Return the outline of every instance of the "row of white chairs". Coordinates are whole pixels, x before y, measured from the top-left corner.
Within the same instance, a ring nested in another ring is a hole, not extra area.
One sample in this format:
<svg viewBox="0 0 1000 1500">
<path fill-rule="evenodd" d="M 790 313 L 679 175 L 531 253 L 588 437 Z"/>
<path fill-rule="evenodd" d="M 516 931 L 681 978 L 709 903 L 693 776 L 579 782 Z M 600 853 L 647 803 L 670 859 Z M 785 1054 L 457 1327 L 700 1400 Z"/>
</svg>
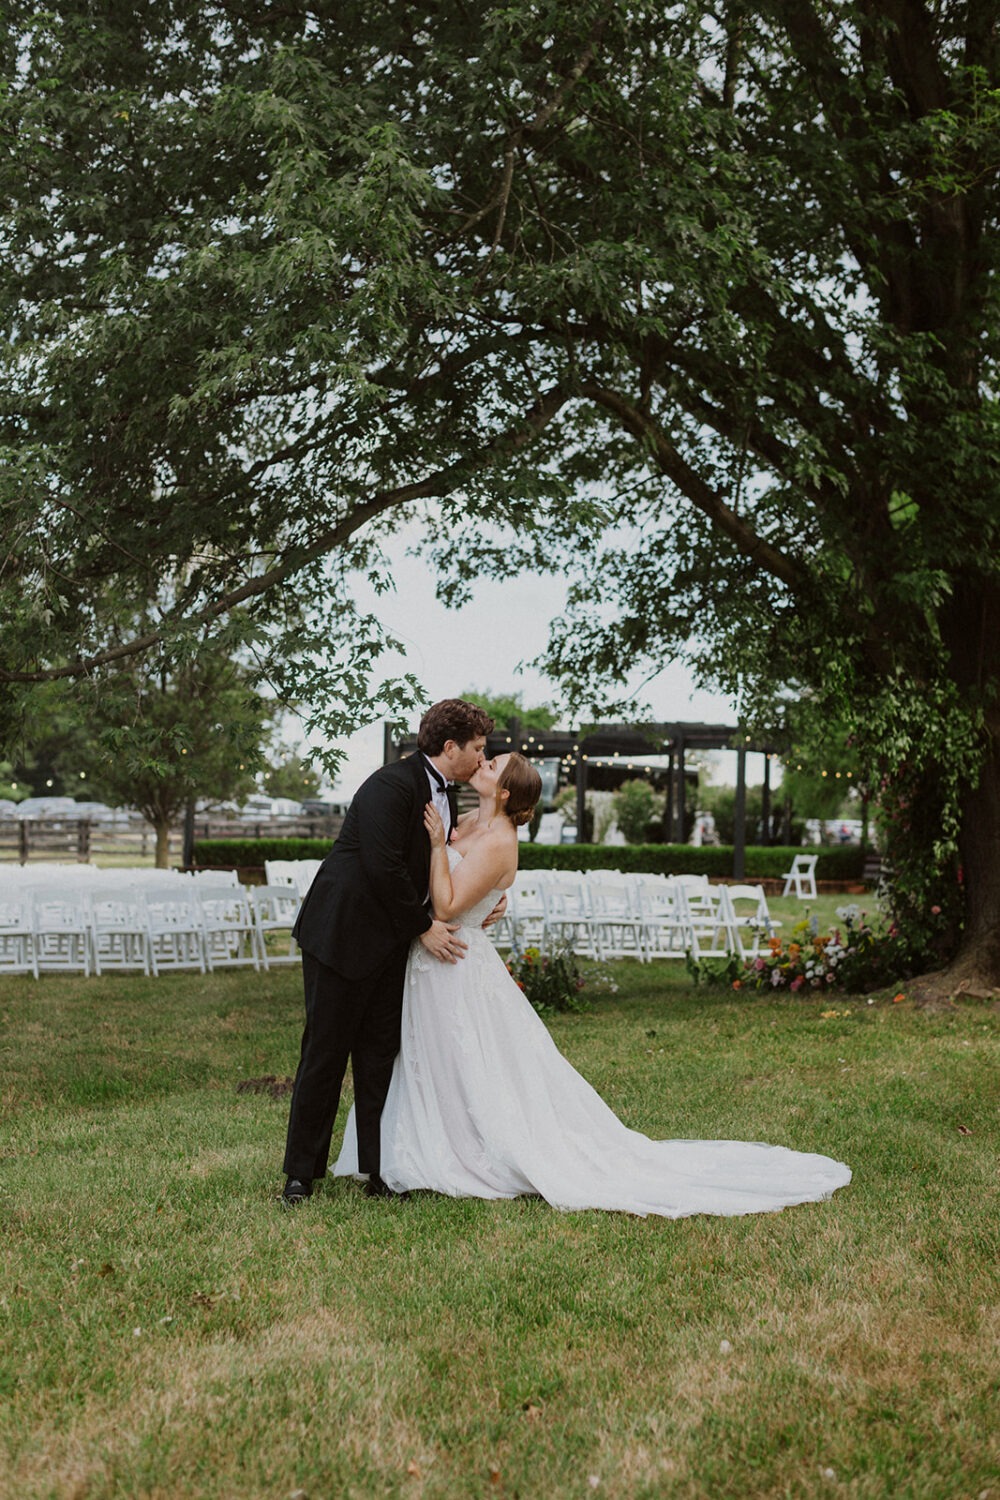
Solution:
<svg viewBox="0 0 1000 1500">
<path fill-rule="evenodd" d="M 221 887 L 234 888 L 239 886 L 238 872 L 234 869 L 207 869 L 190 872 L 149 867 L 100 868 L 90 863 L 49 863 L 38 861 L 21 866 L 0 864 L 0 893 L 10 895 L 58 887 L 59 891 L 77 891 L 84 896 L 129 890 L 146 891 L 168 887 L 178 890 L 204 889 Z"/>
<path fill-rule="evenodd" d="M 287 885 L 242 888 L 239 884 L 181 882 L 170 880 L 114 891 L 103 884 L 82 894 L 78 885 L 62 888 L 56 883 L 15 892 L 0 887 L 0 972 L 39 975 L 46 972 L 102 973 L 115 970 L 133 970 L 152 976 L 179 968 L 207 973 L 224 967 L 247 966 L 257 969 L 298 962 L 301 955 L 290 933 L 301 902 L 297 890 Z"/>
<path fill-rule="evenodd" d="M 507 912 L 490 930 L 496 946 L 521 951 L 530 946 L 567 948 L 578 956 L 601 960 L 630 956 L 646 963 L 659 958 L 726 956 L 753 958 L 781 924 L 770 916 L 763 887 L 749 884 L 713 885 L 703 876 L 659 876 L 606 870 L 581 872 L 520 871 L 508 894 Z"/>
</svg>

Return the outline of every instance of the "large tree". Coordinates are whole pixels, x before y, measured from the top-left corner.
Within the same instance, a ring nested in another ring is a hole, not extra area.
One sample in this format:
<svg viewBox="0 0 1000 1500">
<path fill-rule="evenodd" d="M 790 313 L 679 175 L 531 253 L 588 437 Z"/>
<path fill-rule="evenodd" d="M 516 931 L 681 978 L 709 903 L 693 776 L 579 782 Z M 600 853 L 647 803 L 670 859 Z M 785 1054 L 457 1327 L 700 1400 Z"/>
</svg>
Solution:
<svg viewBox="0 0 1000 1500">
<path fill-rule="evenodd" d="M 801 0 L 797 3 L 513 0 L 502 7 L 340 0 L 261 7 L 181 0 L 105 5 L 59 0 L 42 10 L 11 0 L 7 92 L 0 104 L 8 409 L 3 423 L 4 665 L 11 690 L 54 671 L 89 672 L 160 637 L 177 644 L 241 603 L 288 687 L 331 698 L 331 728 L 354 721 L 380 643 L 377 622 L 352 619 L 345 574 L 356 565 L 380 579 L 379 531 L 417 513 L 454 597 L 478 571 L 582 564 L 575 608 L 549 655 L 576 707 L 605 706 L 638 657 L 659 660 L 697 637 L 705 676 L 740 692 L 749 714 L 795 692 L 854 724 L 856 751 L 893 810 L 898 888 L 912 922 L 937 894 L 965 915 L 957 977 L 1000 979 L 1000 602 L 997 481 L 998 17 L 985 0 Z M 109 642 L 89 601 L 106 584 L 154 598 L 159 576 L 184 563 L 188 587 L 142 639 Z M 406 701 L 407 682 L 387 684 L 378 706 Z M 614 526 L 608 557 L 593 555 L 601 524 Z"/>
</svg>

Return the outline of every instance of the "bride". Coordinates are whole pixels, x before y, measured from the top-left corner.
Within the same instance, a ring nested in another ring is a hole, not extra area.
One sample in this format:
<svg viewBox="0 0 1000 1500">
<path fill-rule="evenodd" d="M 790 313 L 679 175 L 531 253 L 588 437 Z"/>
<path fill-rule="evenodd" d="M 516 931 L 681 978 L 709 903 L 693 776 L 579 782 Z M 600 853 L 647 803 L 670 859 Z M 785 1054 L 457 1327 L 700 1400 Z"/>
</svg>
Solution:
<svg viewBox="0 0 1000 1500">
<path fill-rule="evenodd" d="M 382 1179 L 396 1192 L 427 1188 L 451 1196 L 509 1198 L 533 1193 L 562 1211 L 593 1208 L 676 1218 L 693 1214 L 740 1215 L 824 1199 L 851 1180 L 850 1168 L 829 1158 L 758 1143 L 678 1140 L 654 1141 L 624 1125 L 556 1047 L 544 1025 L 510 975 L 481 924 L 516 876 L 518 853 L 517 826 L 528 821 L 542 789 L 538 773 L 521 755 L 512 752 L 485 763 L 468 783 L 479 795 L 479 807 L 459 820 L 450 846 L 438 814 L 429 803 L 424 816 L 432 847 L 430 890 L 435 917 L 460 923 L 468 951 L 464 960 L 450 965 L 430 958 L 418 940 L 410 949 L 404 993 L 401 1042 L 382 1119 Z M 357 1142 L 352 1108 L 334 1175 L 358 1175 Z"/>
</svg>

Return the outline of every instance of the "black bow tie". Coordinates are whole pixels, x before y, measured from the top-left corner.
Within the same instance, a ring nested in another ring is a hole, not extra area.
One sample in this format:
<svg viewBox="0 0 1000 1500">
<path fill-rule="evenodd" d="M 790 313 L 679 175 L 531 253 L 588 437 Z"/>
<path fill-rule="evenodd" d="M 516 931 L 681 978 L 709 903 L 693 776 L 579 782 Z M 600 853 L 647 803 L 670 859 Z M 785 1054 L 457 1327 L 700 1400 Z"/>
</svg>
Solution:
<svg viewBox="0 0 1000 1500">
<path fill-rule="evenodd" d="M 425 765 L 428 772 L 440 790 L 444 792 L 451 783 L 447 781 L 430 761 L 425 760 Z"/>
</svg>

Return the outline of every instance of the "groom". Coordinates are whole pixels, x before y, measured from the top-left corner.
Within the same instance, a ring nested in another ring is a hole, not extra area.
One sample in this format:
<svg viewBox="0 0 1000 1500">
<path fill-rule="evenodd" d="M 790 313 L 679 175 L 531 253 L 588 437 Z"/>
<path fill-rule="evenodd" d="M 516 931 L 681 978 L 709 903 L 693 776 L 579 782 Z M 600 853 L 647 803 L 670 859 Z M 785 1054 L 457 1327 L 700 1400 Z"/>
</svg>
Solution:
<svg viewBox="0 0 1000 1500">
<path fill-rule="evenodd" d="M 456 926 L 432 919 L 427 906 L 431 850 L 422 819 L 427 802 L 433 802 L 450 833 L 455 821 L 455 796 L 450 783 L 468 781 L 483 762 L 486 739 L 495 722 L 479 707 L 456 698 L 434 703 L 419 723 L 418 754 L 380 768 L 363 783 L 352 801 L 341 832 L 310 887 L 292 933 L 303 952 L 306 1022 L 290 1110 L 284 1167 L 287 1178 L 280 1201 L 294 1207 L 312 1194 L 312 1181 L 325 1175 L 333 1127 L 348 1059 L 352 1063 L 360 1172 L 369 1174 L 365 1192 L 374 1197 L 392 1196 L 380 1176 L 380 1119 L 399 1046 L 404 976 L 410 942 L 417 936 L 433 958 L 454 964 L 466 949 Z"/>
</svg>

